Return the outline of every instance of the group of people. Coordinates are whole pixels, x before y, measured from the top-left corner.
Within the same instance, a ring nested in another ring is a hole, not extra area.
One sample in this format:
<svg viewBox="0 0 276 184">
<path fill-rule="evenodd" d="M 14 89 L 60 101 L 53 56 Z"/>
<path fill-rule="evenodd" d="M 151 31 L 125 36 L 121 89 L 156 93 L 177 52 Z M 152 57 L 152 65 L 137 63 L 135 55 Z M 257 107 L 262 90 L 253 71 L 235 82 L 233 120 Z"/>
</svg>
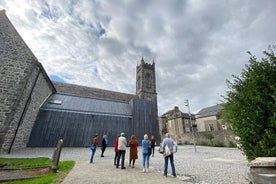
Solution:
<svg viewBox="0 0 276 184">
<path fill-rule="evenodd" d="M 92 153 L 90 159 L 90 163 L 93 163 L 94 156 L 98 145 L 98 140 L 99 136 L 98 133 L 96 133 L 93 138 L 92 140 L 91 147 Z M 104 157 L 104 153 L 108 144 L 108 142 L 107 135 L 103 135 L 101 147 L 101 157 Z"/>
<path fill-rule="evenodd" d="M 135 135 L 132 135 L 128 143 L 123 131 L 115 140 L 114 149 L 115 154 L 114 161 L 114 165 L 117 168 L 121 167 L 121 169 L 126 169 L 125 164 L 125 157 L 127 146 L 129 146 L 129 167 L 134 168 L 135 162 L 138 158 L 138 148 L 139 144 Z M 174 154 L 177 150 L 177 145 L 175 141 L 170 137 L 169 133 L 166 133 L 165 137 L 160 145 L 159 150 L 163 150 L 161 152 L 167 155 L 164 155 L 164 176 L 167 176 L 168 164 L 169 159 L 172 170 L 172 176 L 176 177 L 174 162 Z M 156 143 L 154 136 L 151 136 L 151 139 L 149 139 L 147 134 L 145 134 L 141 143 L 142 151 L 142 156 L 143 172 L 145 173 L 149 171 L 150 160 L 150 156 L 154 157 L 154 154 Z M 96 133 L 92 141 L 91 148 L 92 152 L 90 160 L 90 163 L 93 163 L 93 159 L 95 154 L 96 148 L 92 150 L 92 147 L 97 147 L 98 143 L 98 139 L 99 135 Z M 104 153 L 106 148 L 108 144 L 107 136 L 103 134 L 102 143 L 102 148 L 101 157 L 104 157 Z"/>
<path fill-rule="evenodd" d="M 115 155 L 114 160 L 114 164 L 118 169 L 121 161 L 121 169 L 125 169 L 125 165 L 124 163 L 126 150 L 127 144 L 129 147 L 129 167 L 134 168 L 135 162 L 137 158 L 138 160 L 138 148 L 139 144 L 135 135 L 132 135 L 128 144 L 124 134 L 123 131 L 118 138 L 116 138 L 114 147 Z M 149 135 L 145 134 L 141 144 L 142 146 L 143 166 L 143 172 L 147 172 L 149 167 L 149 158 L 151 154 L 154 155 L 154 150 L 156 142 L 154 137 L 153 135 L 151 140 L 148 140 L 148 136 Z"/>
</svg>

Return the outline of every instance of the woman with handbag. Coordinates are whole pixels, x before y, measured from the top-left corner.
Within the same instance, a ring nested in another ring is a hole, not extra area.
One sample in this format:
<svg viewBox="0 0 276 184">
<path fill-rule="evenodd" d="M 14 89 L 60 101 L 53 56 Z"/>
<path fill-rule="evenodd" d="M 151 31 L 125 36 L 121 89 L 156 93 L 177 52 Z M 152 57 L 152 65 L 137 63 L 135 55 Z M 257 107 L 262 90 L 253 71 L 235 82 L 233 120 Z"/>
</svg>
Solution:
<svg viewBox="0 0 276 184">
<path fill-rule="evenodd" d="M 92 152 L 90 160 L 90 163 L 93 163 L 93 159 L 95 154 L 98 143 L 98 136 L 99 136 L 97 132 L 94 136 L 94 139 L 93 137 L 91 148 Z"/>
</svg>

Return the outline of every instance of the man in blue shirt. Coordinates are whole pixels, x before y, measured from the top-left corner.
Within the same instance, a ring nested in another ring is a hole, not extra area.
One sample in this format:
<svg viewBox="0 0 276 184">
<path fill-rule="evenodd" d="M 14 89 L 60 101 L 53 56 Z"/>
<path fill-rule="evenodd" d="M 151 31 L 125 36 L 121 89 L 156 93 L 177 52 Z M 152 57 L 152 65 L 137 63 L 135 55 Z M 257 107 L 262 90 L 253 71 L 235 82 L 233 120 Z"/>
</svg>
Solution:
<svg viewBox="0 0 276 184">
<path fill-rule="evenodd" d="M 169 159 L 170 161 L 170 162 L 172 170 L 172 174 L 175 178 L 176 176 L 174 161 L 174 156 L 173 158 L 174 152 L 175 154 L 177 150 L 177 146 L 174 140 L 171 138 L 170 137 L 169 133 L 166 133 L 165 137 L 162 142 L 162 147 L 164 150 L 164 162 L 165 160 L 164 167 L 164 176 L 168 177 L 167 176 L 168 162 Z M 167 148 L 167 152 L 166 150 Z"/>
</svg>

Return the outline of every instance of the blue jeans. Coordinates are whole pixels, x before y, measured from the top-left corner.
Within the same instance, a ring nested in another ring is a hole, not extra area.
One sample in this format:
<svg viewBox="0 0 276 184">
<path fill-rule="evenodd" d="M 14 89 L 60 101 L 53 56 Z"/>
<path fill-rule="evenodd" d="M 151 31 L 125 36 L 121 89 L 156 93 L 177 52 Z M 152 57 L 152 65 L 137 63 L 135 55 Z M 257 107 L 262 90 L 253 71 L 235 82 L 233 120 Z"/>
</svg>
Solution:
<svg viewBox="0 0 276 184">
<path fill-rule="evenodd" d="M 120 159 L 121 157 L 121 168 L 124 168 L 124 163 L 126 150 L 119 150 L 118 153 L 117 163 L 116 168 L 120 167 L 119 166 Z"/>
<path fill-rule="evenodd" d="M 142 162 L 143 166 L 145 166 L 149 167 L 149 156 L 150 158 L 149 154 L 145 153 L 143 153 L 143 161 Z"/>
<path fill-rule="evenodd" d="M 164 175 L 167 176 L 168 162 L 169 158 L 170 160 L 170 162 L 172 171 L 172 175 L 175 176 L 176 176 L 175 169 L 174 161 L 173 154 L 170 155 L 165 157 L 164 158 L 164 162 L 165 160 L 164 167 Z"/>
<path fill-rule="evenodd" d="M 90 163 L 93 163 L 93 160 L 96 150 L 97 149 L 93 150 L 92 151 L 91 158 L 90 159 Z"/>
</svg>

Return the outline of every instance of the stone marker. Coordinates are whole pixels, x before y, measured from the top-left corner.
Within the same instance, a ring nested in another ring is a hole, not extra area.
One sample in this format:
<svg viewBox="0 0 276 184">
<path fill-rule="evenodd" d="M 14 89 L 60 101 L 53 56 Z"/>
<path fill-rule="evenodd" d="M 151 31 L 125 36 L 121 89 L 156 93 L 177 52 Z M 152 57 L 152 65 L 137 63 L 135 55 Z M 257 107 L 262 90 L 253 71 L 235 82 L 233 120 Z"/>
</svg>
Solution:
<svg viewBox="0 0 276 184">
<path fill-rule="evenodd" d="M 58 166 L 61 152 L 63 143 L 63 140 L 61 139 L 60 138 L 57 144 L 57 147 L 54 151 L 52 159 L 52 164 L 53 162 L 52 168 L 53 172 L 57 172 L 59 168 Z"/>
</svg>

